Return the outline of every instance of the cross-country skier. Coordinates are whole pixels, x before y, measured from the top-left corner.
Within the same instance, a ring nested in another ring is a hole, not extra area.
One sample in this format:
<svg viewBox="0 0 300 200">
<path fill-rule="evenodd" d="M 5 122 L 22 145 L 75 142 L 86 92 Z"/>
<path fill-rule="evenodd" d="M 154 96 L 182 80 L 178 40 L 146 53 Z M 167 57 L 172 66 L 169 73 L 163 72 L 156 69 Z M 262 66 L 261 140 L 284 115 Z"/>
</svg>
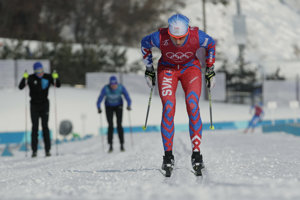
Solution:
<svg viewBox="0 0 300 200">
<path fill-rule="evenodd" d="M 141 42 L 141 50 L 143 55 L 143 59 L 146 66 L 145 77 L 150 88 L 155 86 L 156 73 L 153 66 L 151 47 L 156 47 L 160 49 L 161 53 L 161 57 L 158 62 L 157 74 L 158 80 L 158 88 L 163 108 L 161 124 L 161 130 L 163 145 L 165 153 L 163 160 L 162 169 L 169 173 L 172 171 L 174 164 L 174 157 L 172 152 L 174 132 L 174 121 L 176 98 L 175 94 L 179 80 L 185 93 L 186 105 L 189 118 L 189 129 L 192 146 L 192 153 L 191 160 L 194 171 L 198 171 L 204 168 L 202 156 L 200 152 L 200 146 L 202 135 L 202 123 L 199 110 L 199 101 L 201 93 L 202 73 L 201 68 L 206 69 L 205 74 L 206 84 L 208 88 L 212 87 L 215 74 L 213 65 L 215 61 L 215 42 L 212 37 L 195 27 L 190 27 L 188 18 L 181 14 L 175 14 L 168 19 L 169 28 L 162 28 L 144 37 Z M 200 56 L 204 51 L 204 57 Z"/>
<path fill-rule="evenodd" d="M 257 126 L 259 122 L 261 122 L 264 115 L 264 110 L 263 112 L 262 104 L 255 104 L 255 105 L 251 107 L 250 112 L 250 113 L 254 111 L 254 114 L 248 125 L 249 126 L 245 129 L 244 134 L 245 132 L 246 134 L 251 127 L 251 132 L 254 132 L 254 130 Z"/>
<path fill-rule="evenodd" d="M 43 135 L 43 138 L 45 146 L 45 156 L 51 156 L 50 150 L 51 148 L 51 144 L 48 125 L 49 113 L 49 106 L 48 91 L 51 84 L 57 86 L 55 87 L 60 87 L 60 82 L 58 74 L 54 71 L 52 74 L 44 73 L 43 66 L 40 62 L 36 62 L 33 66 L 34 74 L 29 75 L 25 72 L 21 81 L 19 84 L 19 89 L 23 89 L 27 85 L 29 86 L 31 99 L 30 102 L 30 109 L 32 125 L 31 143 L 32 151 L 32 157 L 37 157 L 38 140 L 38 136 L 39 118 L 41 118 Z"/>
<path fill-rule="evenodd" d="M 109 80 L 109 84 L 105 85 L 102 89 L 97 101 L 98 114 L 102 114 L 101 103 L 102 101 L 105 96 L 105 108 L 108 125 L 108 136 L 109 152 L 113 152 L 113 116 L 115 112 L 117 119 L 117 128 L 120 144 L 120 150 L 124 152 L 124 133 L 122 125 L 123 105 L 123 101 L 122 96 L 123 94 L 127 102 L 127 110 L 130 111 L 131 109 L 131 100 L 129 95 L 126 89 L 123 85 L 118 83 L 117 79 L 115 76 L 111 76 Z"/>
</svg>

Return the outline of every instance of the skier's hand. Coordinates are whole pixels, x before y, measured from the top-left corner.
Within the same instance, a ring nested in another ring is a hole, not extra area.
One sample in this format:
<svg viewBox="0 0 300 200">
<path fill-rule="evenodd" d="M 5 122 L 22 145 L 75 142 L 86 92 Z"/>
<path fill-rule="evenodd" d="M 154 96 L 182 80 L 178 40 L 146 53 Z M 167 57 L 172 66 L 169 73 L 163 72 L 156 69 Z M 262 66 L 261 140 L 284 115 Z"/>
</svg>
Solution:
<svg viewBox="0 0 300 200">
<path fill-rule="evenodd" d="M 98 112 L 99 114 L 102 113 L 102 109 L 100 108 L 98 108 Z"/>
<path fill-rule="evenodd" d="M 28 79 L 29 75 L 26 70 L 23 75 L 23 78 Z"/>
<path fill-rule="evenodd" d="M 207 88 L 211 89 L 212 88 L 215 86 L 215 77 L 214 66 L 210 66 L 212 67 L 207 67 L 206 69 L 205 76 L 206 84 Z"/>
<path fill-rule="evenodd" d="M 130 111 L 132 110 L 130 106 L 127 106 L 127 110 Z"/>
<path fill-rule="evenodd" d="M 58 79 L 59 77 L 58 73 L 55 71 L 52 73 L 52 78 L 54 79 Z"/>
<path fill-rule="evenodd" d="M 146 81 L 149 87 L 152 88 L 155 86 L 156 76 L 153 66 L 149 67 L 146 67 L 145 76 Z"/>
</svg>

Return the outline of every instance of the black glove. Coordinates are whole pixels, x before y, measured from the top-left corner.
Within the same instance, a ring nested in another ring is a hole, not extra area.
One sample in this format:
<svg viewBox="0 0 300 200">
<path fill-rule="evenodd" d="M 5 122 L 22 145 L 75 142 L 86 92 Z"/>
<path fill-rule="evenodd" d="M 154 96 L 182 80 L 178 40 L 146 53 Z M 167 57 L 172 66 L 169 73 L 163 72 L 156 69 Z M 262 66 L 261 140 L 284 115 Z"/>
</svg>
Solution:
<svg viewBox="0 0 300 200">
<path fill-rule="evenodd" d="M 101 108 L 98 108 L 98 112 L 99 114 L 103 112 L 102 111 Z"/>
<path fill-rule="evenodd" d="M 207 67 L 206 69 L 205 76 L 206 84 L 207 88 L 211 89 L 214 85 L 214 78 L 215 74 L 214 70 L 214 66 L 210 66 L 212 67 Z"/>
<path fill-rule="evenodd" d="M 149 67 L 146 67 L 145 76 L 146 81 L 149 87 L 151 88 L 155 86 L 156 76 L 153 66 Z"/>
<path fill-rule="evenodd" d="M 131 107 L 129 106 L 127 106 L 127 110 L 130 111 L 131 111 Z"/>
</svg>

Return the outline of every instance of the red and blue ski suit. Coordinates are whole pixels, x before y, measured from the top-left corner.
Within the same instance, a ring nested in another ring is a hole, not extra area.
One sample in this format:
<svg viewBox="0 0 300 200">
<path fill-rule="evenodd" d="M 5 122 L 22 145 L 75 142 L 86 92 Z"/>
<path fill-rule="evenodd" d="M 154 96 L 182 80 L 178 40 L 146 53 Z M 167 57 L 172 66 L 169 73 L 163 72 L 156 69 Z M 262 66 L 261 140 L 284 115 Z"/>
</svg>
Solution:
<svg viewBox="0 0 300 200">
<path fill-rule="evenodd" d="M 207 67 L 211 67 L 215 61 L 215 41 L 208 35 L 196 27 L 189 27 L 189 33 L 182 46 L 177 46 L 173 44 L 168 33 L 168 28 L 163 28 L 143 38 L 141 42 L 141 48 L 145 65 L 149 67 L 153 65 L 151 47 L 158 47 L 161 51 L 161 58 L 159 59 L 157 71 L 159 95 L 160 95 L 163 107 L 161 125 L 162 138 L 165 151 L 172 151 L 174 132 L 174 120 L 176 101 L 176 93 L 178 82 L 179 80 L 185 93 L 186 106 L 189 118 L 189 129 L 192 146 L 193 151 L 200 151 L 200 146 L 202 135 L 202 123 L 199 108 L 199 101 L 201 93 L 202 76 L 200 62 L 195 53 L 201 48 L 205 48 L 206 54 L 205 63 Z"/>
<path fill-rule="evenodd" d="M 250 122 L 249 123 L 248 128 L 250 128 L 250 127 L 254 129 L 258 124 L 261 120 L 262 122 L 262 118 L 264 114 L 262 107 L 258 105 L 255 105 L 251 107 L 251 110 L 254 109 L 254 114 Z"/>
</svg>

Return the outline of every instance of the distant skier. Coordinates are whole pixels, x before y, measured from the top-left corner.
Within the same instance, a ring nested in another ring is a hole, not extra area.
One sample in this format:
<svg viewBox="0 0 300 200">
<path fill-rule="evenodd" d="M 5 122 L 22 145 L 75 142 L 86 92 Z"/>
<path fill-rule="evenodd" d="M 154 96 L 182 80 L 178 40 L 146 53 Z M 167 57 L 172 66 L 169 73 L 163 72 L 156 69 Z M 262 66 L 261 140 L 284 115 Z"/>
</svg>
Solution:
<svg viewBox="0 0 300 200">
<path fill-rule="evenodd" d="M 251 132 L 254 132 L 254 130 L 258 125 L 259 122 L 261 122 L 264 115 L 264 112 L 261 104 L 255 104 L 255 105 L 251 107 L 250 112 L 250 114 L 253 110 L 254 112 L 254 114 L 248 125 L 249 126 L 245 129 L 244 134 L 245 132 L 246 134 L 251 127 Z"/>
<path fill-rule="evenodd" d="M 204 166 L 202 156 L 200 152 L 200 146 L 202 135 L 202 123 L 199 108 L 199 101 L 201 93 L 202 77 L 202 73 L 201 68 L 206 69 L 205 74 L 206 84 L 209 89 L 214 85 L 214 78 L 215 74 L 214 70 L 215 54 L 215 41 L 208 35 L 196 27 L 190 27 L 188 18 L 181 14 L 175 14 L 168 19 L 169 28 L 162 28 L 144 37 L 141 42 L 141 48 L 145 65 L 146 65 L 145 78 L 150 88 L 155 86 L 156 73 L 153 66 L 151 47 L 158 47 L 161 51 L 161 57 L 158 63 L 158 88 L 163 107 L 161 126 L 162 139 L 165 153 L 163 160 L 162 169 L 166 171 L 168 177 L 170 176 L 174 165 L 174 157 L 172 152 L 174 132 L 174 121 L 176 98 L 175 93 L 176 93 L 178 81 L 180 81 L 185 93 L 186 102 L 186 106 L 189 118 L 189 125 L 190 137 L 192 145 L 192 152 L 191 161 L 194 170 L 200 174 L 201 170 Z"/>
<path fill-rule="evenodd" d="M 45 146 L 45 156 L 51 156 L 50 150 L 51 148 L 51 144 L 49 130 L 48 126 L 49 114 L 49 106 L 48 91 L 51 84 L 57 86 L 55 87 L 60 87 L 60 82 L 58 74 L 54 71 L 52 74 L 44 73 L 43 66 L 40 62 L 36 62 L 33 66 L 34 74 L 29 75 L 25 72 L 21 81 L 19 84 L 19 89 L 23 89 L 27 85 L 29 86 L 31 99 L 30 102 L 30 109 L 32 125 L 31 143 L 32 151 L 32 157 L 37 157 L 38 140 L 39 118 L 41 118 L 43 134 L 43 138 Z"/>
<path fill-rule="evenodd" d="M 111 76 L 109 80 L 109 84 L 105 85 L 102 89 L 97 101 L 98 114 L 102 114 L 101 103 L 102 101 L 105 96 L 105 106 L 106 114 L 108 125 L 108 136 L 109 152 L 113 152 L 113 129 L 114 131 L 113 122 L 113 116 L 115 112 L 117 119 L 117 128 L 120 144 L 120 150 L 124 152 L 124 133 L 122 125 L 123 105 L 123 101 L 122 96 L 123 94 L 127 102 L 127 110 L 130 111 L 131 109 L 131 100 L 129 95 L 126 89 L 122 84 L 118 84 L 117 78 L 115 76 Z"/>
</svg>

